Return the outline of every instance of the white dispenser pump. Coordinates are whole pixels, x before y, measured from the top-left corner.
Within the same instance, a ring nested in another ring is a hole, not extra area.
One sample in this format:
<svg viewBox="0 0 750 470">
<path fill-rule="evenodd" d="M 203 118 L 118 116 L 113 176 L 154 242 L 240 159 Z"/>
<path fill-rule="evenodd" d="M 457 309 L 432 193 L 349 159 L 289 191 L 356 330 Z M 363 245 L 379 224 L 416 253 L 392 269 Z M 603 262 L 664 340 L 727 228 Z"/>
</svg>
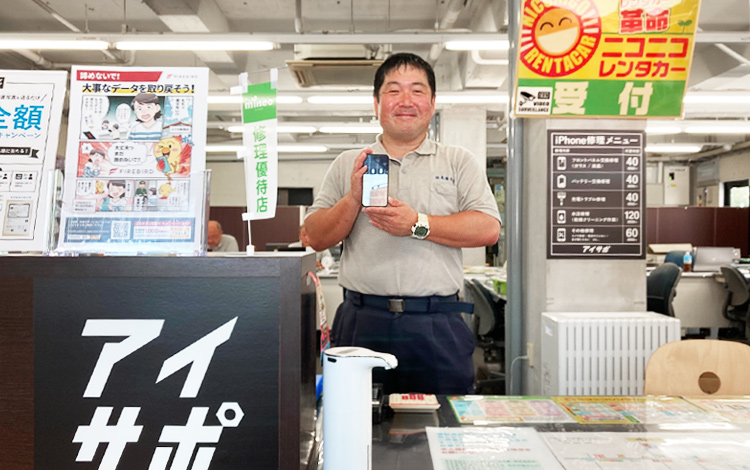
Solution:
<svg viewBox="0 0 750 470">
<path fill-rule="evenodd" d="M 323 361 L 323 470 L 369 470 L 371 466 L 372 418 L 372 375 L 371 371 L 374 367 L 395 368 L 398 364 L 396 357 L 390 354 L 377 352 L 365 348 L 353 347 L 338 347 L 325 350 Z"/>
</svg>

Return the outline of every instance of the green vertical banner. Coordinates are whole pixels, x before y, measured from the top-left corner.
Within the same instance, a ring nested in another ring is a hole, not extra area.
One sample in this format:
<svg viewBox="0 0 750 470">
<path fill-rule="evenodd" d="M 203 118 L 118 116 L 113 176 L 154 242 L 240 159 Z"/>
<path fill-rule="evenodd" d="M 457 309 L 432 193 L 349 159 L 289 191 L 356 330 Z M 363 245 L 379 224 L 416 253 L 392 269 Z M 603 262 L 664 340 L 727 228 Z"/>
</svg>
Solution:
<svg viewBox="0 0 750 470">
<path fill-rule="evenodd" d="M 276 106 L 277 86 L 277 70 L 273 68 L 270 72 L 270 81 L 247 86 L 243 93 L 242 107 L 244 156 L 247 206 L 247 220 L 269 219 L 275 217 L 277 202 L 278 185 L 277 116 Z"/>
</svg>

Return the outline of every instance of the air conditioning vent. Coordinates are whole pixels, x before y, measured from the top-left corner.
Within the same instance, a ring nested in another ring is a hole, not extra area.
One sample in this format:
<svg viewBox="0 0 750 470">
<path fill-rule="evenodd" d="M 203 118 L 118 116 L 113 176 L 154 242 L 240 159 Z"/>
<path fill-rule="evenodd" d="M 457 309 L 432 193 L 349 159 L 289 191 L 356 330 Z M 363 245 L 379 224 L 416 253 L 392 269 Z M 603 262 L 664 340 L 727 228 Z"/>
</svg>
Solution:
<svg viewBox="0 0 750 470">
<path fill-rule="evenodd" d="M 368 86 L 372 85 L 375 72 L 386 56 L 390 51 L 390 45 L 371 46 L 363 45 L 318 44 L 310 45 L 300 44 L 295 46 L 295 58 L 286 62 L 287 66 L 300 87 L 325 86 Z"/>
<path fill-rule="evenodd" d="M 300 87 L 323 86 L 363 86 L 372 85 L 375 72 L 384 60 L 356 59 L 313 59 L 311 60 L 294 60 L 286 61 L 287 66 Z"/>
</svg>

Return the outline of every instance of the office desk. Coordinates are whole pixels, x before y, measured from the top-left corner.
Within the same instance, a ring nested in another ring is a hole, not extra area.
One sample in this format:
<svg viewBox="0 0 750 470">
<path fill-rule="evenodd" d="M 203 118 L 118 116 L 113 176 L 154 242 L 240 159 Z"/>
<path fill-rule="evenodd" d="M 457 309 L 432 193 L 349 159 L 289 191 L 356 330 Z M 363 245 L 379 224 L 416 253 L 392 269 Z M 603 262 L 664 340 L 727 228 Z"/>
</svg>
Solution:
<svg viewBox="0 0 750 470">
<path fill-rule="evenodd" d="M 475 279 L 483 285 L 499 298 L 507 301 L 507 276 L 505 272 L 502 268 L 498 267 L 468 266 L 464 268 L 464 280 L 470 280 Z"/>
<path fill-rule="evenodd" d="M 700 398 L 694 401 L 673 397 L 654 397 L 650 400 L 643 397 L 610 397 L 613 403 L 606 405 L 602 403 L 606 397 L 555 397 L 569 420 L 565 422 L 493 423 L 505 429 L 534 428 L 540 436 L 558 444 L 556 454 L 561 452 L 560 442 L 563 442 L 563 469 L 622 469 L 637 468 L 660 469 L 746 469 L 750 447 L 750 397 L 728 400 Z M 398 414 L 373 427 L 372 470 L 425 470 L 433 468 L 425 426 L 435 426 L 455 429 L 461 425 L 452 410 L 446 397 L 438 397 L 442 407 L 431 415 L 411 415 Z M 657 448 L 666 438 L 682 444 L 681 452 L 692 452 L 703 456 L 703 462 L 670 462 L 666 459 L 649 461 L 628 459 L 621 451 L 622 442 L 628 439 L 631 450 L 643 452 L 637 446 L 654 447 L 646 452 L 662 451 Z M 581 451 L 582 442 L 589 439 L 597 441 L 596 452 L 582 458 L 576 453 Z M 736 441 L 738 436 L 742 438 L 739 455 L 723 455 L 730 439 Z M 485 466 L 467 460 L 454 468 L 507 468 L 494 461 L 495 466 Z M 500 397 L 504 399 L 552 401 L 547 397 Z M 461 429 L 470 430 L 489 427 L 465 425 Z M 524 468 L 537 468 L 529 462 Z M 600 420 L 598 424 L 584 422 Z M 737 465 L 738 460 L 746 466 Z"/>
<path fill-rule="evenodd" d="M 730 321 L 723 316 L 722 310 L 727 294 L 721 279 L 716 279 L 721 275 L 711 272 L 691 272 L 683 273 L 676 289 L 676 295 L 673 301 L 673 307 L 676 318 L 680 319 L 682 328 L 718 328 L 731 326 Z"/>
</svg>

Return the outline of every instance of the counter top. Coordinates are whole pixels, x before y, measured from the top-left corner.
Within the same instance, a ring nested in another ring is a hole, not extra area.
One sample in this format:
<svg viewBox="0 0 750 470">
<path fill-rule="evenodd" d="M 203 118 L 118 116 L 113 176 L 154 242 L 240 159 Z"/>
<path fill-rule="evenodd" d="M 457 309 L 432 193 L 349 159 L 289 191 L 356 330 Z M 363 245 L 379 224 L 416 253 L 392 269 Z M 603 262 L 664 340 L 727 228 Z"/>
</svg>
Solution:
<svg viewBox="0 0 750 470">
<path fill-rule="evenodd" d="M 578 444 L 586 438 L 599 441 L 597 454 L 604 456 L 615 447 L 620 435 L 626 441 L 633 435 L 633 444 L 654 438 L 654 446 L 671 436 L 683 443 L 687 434 L 694 452 L 702 456 L 711 455 L 717 457 L 713 463 L 705 461 L 701 468 L 741 469 L 727 460 L 724 467 L 715 463 L 723 459 L 721 447 L 717 447 L 717 433 L 725 433 L 728 448 L 750 450 L 750 425 L 750 397 L 707 398 L 651 397 L 500 397 L 481 396 L 477 398 L 486 402 L 488 413 L 499 415 L 489 428 L 500 426 L 504 429 L 513 428 L 532 428 L 544 438 L 553 437 L 559 441 L 558 433 L 568 433 L 573 440 L 574 433 L 579 433 Z M 488 429 L 488 425 L 461 425 L 447 397 L 439 397 L 441 409 L 427 414 L 389 413 L 388 418 L 382 423 L 373 426 L 373 470 L 402 470 L 439 468 L 433 465 L 425 427 L 460 428 L 469 432 L 473 429 Z M 518 422 L 544 407 L 548 407 L 550 402 L 559 405 L 566 415 L 566 419 L 555 422 Z M 575 449 L 571 448 L 561 466 L 566 469 L 605 468 L 594 464 L 598 457 L 591 455 L 587 458 L 593 466 L 582 466 L 582 460 L 574 455 Z M 607 468 L 635 468 L 635 462 L 611 460 L 608 455 Z M 686 468 L 682 467 L 662 467 L 651 461 L 650 466 L 636 468 Z"/>
</svg>

